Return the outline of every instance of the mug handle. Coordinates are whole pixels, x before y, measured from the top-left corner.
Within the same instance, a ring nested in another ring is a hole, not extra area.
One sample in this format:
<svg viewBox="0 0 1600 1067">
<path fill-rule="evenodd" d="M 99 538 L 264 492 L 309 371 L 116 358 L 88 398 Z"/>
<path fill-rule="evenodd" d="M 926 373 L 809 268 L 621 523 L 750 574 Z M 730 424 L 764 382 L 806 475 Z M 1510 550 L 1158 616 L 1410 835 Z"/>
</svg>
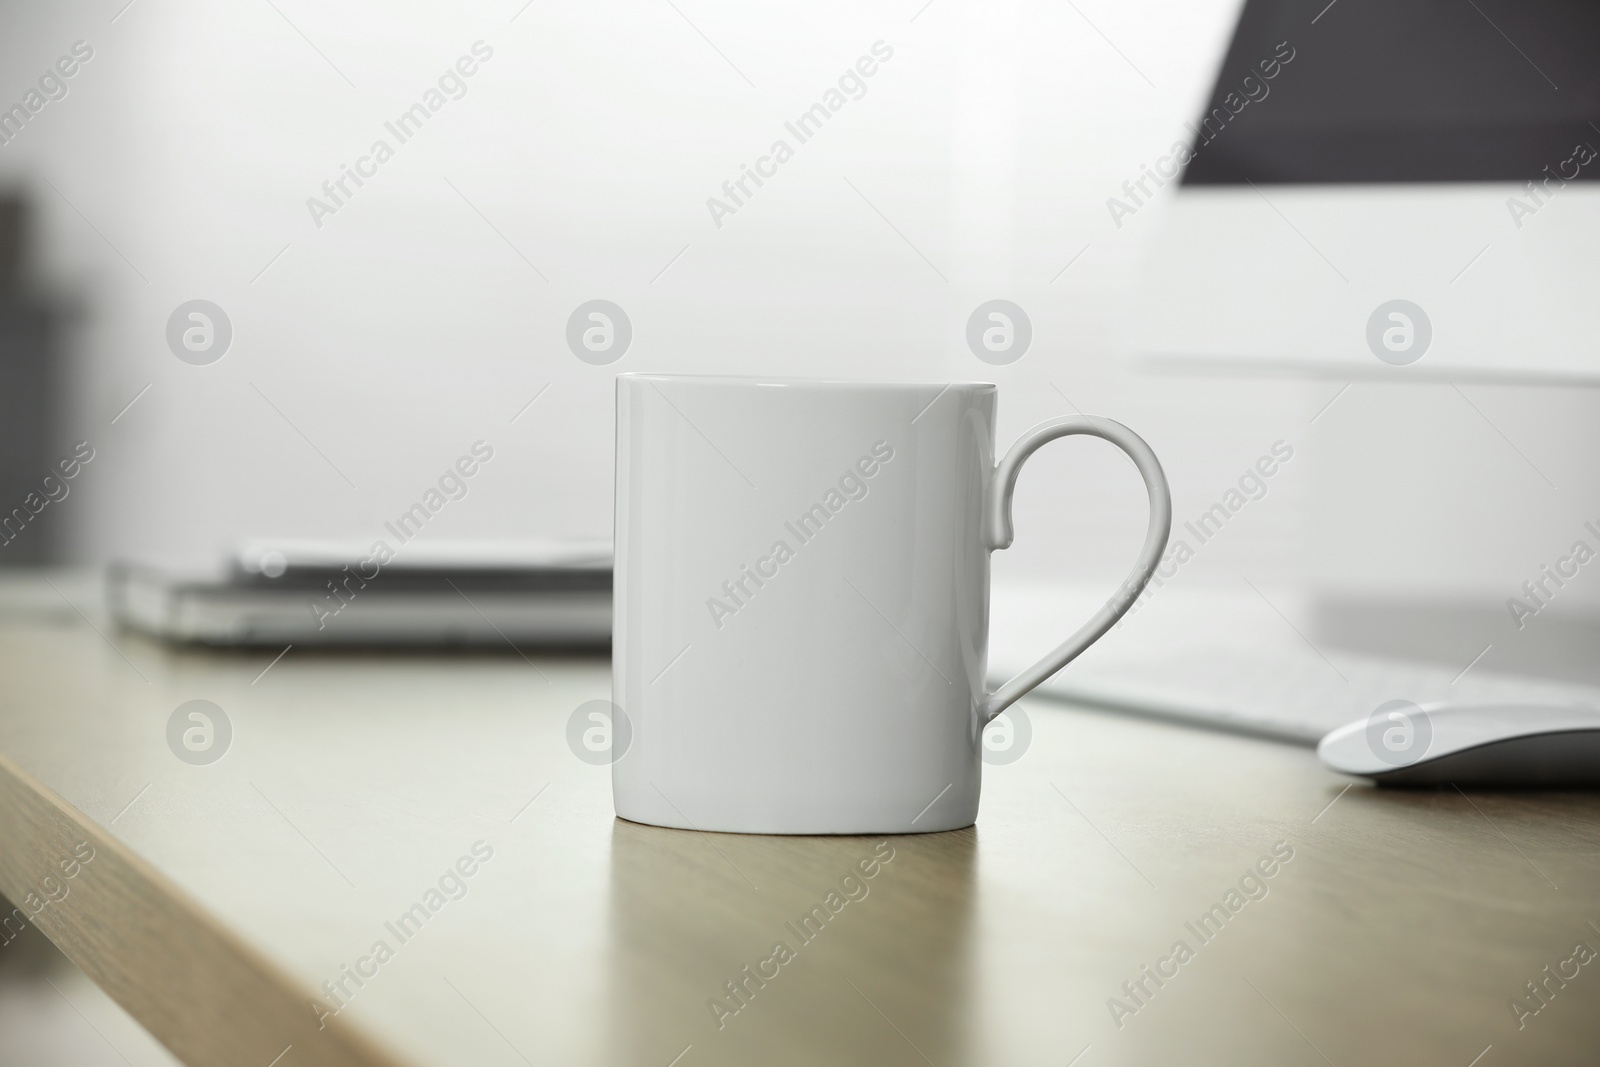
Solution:
<svg viewBox="0 0 1600 1067">
<path fill-rule="evenodd" d="M 1171 503 L 1169 487 L 1158 459 L 1146 442 L 1123 423 L 1082 414 L 1053 418 L 1030 429 L 1019 439 L 995 469 L 986 506 L 986 534 L 991 551 L 1009 548 L 1014 538 L 1011 506 L 1018 474 L 1023 463 L 1041 446 L 1060 437 L 1083 435 L 1099 437 L 1117 446 L 1132 460 L 1144 479 L 1149 498 L 1149 520 L 1145 541 L 1131 574 L 1107 603 L 1074 634 L 1048 654 L 986 697 L 979 708 L 979 724 L 985 724 L 1083 652 L 1125 615 L 1152 577 L 1170 535 Z"/>
</svg>

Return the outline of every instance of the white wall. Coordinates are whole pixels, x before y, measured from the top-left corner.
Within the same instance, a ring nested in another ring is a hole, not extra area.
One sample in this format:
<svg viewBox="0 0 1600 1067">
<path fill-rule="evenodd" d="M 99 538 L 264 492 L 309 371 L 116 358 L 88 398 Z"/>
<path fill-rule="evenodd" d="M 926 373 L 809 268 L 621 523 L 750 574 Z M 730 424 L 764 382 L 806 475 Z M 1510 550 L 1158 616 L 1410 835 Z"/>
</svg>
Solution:
<svg viewBox="0 0 1600 1067">
<path fill-rule="evenodd" d="M 20 96 L 26 77 L 81 37 L 97 49 L 70 92 L 0 154 L 0 171 L 37 189 L 52 242 L 52 272 L 90 299 L 76 420 L 100 451 L 75 500 L 81 555 L 206 560 L 238 538 L 275 535 L 372 537 L 474 439 L 492 441 L 497 457 L 428 536 L 603 536 L 609 533 L 612 375 L 627 370 L 986 379 L 1001 384 L 1001 445 L 1033 422 L 1079 407 L 1123 420 L 1149 437 L 1170 468 L 1180 519 L 1208 508 L 1271 444 L 1303 427 L 1321 393 L 1300 383 L 1146 378 L 1125 367 L 1118 341 L 1137 306 L 1134 270 L 1163 210 L 1157 204 L 1116 229 L 1104 200 L 1171 144 L 1207 92 L 1237 10 L 1233 0 L 1179 4 L 1144 2 L 745 5 L 704 0 L 573 5 L 437 5 L 139 2 L 111 22 L 120 4 L 13 5 L 0 38 L 0 100 Z M 1133 470 L 1109 448 L 1082 442 L 1048 449 L 1022 479 L 1018 540 L 999 573 L 1111 578 L 1132 559 L 1144 503 Z M 1188 568 L 1186 580 L 1289 577 L 1301 572 L 1307 466 L 1293 465 Z M 895 56 L 738 214 L 716 227 L 704 203 L 881 38 Z M 480 38 L 494 57 L 319 230 L 305 205 Z M 967 352 L 962 329 L 974 305 L 995 296 L 1019 302 L 1033 317 L 1034 347 L 1015 366 L 991 368 Z M 612 367 L 587 366 L 566 351 L 562 330 L 573 307 L 596 296 L 622 304 L 634 322 L 634 347 Z M 164 323 L 178 303 L 201 296 L 231 316 L 236 339 L 220 363 L 190 367 L 167 351 Z M 148 383 L 151 389 L 113 426 L 108 421 Z M 546 385 L 549 391 L 513 425 L 511 416 Z"/>
</svg>

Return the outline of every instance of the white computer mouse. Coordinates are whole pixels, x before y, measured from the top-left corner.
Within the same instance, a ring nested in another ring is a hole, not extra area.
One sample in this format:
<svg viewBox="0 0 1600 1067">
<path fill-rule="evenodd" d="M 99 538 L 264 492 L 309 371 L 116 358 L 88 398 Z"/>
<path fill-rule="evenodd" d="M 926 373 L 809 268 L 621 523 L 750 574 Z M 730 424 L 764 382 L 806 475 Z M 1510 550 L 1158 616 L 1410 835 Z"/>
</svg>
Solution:
<svg viewBox="0 0 1600 1067">
<path fill-rule="evenodd" d="M 1387 785 L 1426 786 L 1451 784 L 1515 788 L 1600 788 L 1600 709 L 1585 706 L 1506 703 L 1417 705 L 1393 700 L 1365 718 L 1330 731 L 1318 744 L 1318 755 L 1329 768 Z"/>
</svg>

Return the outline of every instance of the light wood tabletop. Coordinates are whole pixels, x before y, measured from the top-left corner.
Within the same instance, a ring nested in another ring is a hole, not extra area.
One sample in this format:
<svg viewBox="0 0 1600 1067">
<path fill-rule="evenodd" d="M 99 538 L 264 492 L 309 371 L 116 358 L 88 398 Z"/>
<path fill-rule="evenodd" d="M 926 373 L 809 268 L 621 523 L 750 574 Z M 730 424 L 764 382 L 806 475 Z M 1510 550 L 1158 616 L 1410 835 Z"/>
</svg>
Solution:
<svg viewBox="0 0 1600 1067">
<path fill-rule="evenodd" d="M 0 891 L 185 1063 L 259 1067 L 316 1065 L 761 1064 L 1107 1065 L 1112 1064 L 1595 1064 L 1600 1041 L 1600 799 L 1592 795 L 1382 791 L 1332 775 L 1305 749 L 1025 700 L 1033 740 L 1020 760 L 987 767 L 977 826 L 930 836 L 775 838 L 657 829 L 613 818 L 608 767 L 579 759 L 567 740 L 574 711 L 610 693 L 606 660 L 518 654 L 230 653 L 168 649 L 105 623 L 92 584 L 24 575 L 0 589 Z M 168 743 L 174 712 L 199 699 L 221 708 L 232 731 L 220 760 L 204 764 L 224 734 Z"/>
</svg>

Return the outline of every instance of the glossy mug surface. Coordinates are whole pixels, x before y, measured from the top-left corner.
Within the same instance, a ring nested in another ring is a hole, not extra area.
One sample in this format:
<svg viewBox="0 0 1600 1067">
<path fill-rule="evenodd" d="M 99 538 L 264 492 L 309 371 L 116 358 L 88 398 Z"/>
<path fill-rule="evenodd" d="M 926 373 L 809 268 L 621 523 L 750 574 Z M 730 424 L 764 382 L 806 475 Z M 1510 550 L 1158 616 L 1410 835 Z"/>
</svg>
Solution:
<svg viewBox="0 0 1600 1067">
<path fill-rule="evenodd" d="M 1030 430 L 995 464 L 996 388 L 982 383 L 900 384 L 628 374 L 618 377 L 613 700 L 630 723 L 631 743 L 612 766 L 616 814 L 632 821 L 697 830 L 797 834 L 897 833 L 947 830 L 973 824 L 979 804 L 982 728 L 991 718 L 1099 638 L 1135 600 L 1158 562 L 1170 526 L 1170 500 L 1159 462 L 1138 435 L 1109 420 L 1081 415 L 1054 419 Z M 1073 434 L 1100 436 L 1124 448 L 1146 479 L 1151 524 L 1133 573 L 1103 609 L 1041 662 L 991 694 L 985 690 L 990 552 L 1011 544 L 1010 499 L 1020 464 L 1043 442 Z"/>
</svg>

